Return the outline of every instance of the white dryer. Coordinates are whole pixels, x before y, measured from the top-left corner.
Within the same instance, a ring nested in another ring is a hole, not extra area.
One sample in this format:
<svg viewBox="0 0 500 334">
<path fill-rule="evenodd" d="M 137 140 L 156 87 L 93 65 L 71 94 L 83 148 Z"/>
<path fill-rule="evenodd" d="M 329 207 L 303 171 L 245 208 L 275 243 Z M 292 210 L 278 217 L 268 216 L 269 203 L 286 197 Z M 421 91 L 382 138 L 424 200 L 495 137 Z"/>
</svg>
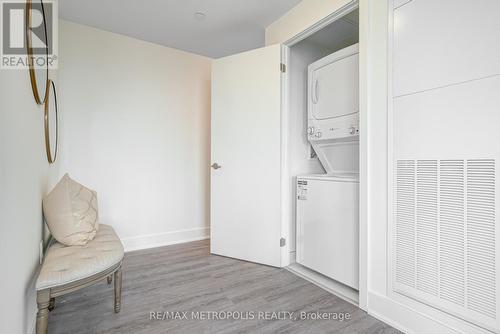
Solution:
<svg viewBox="0 0 500 334">
<path fill-rule="evenodd" d="M 351 134 L 351 131 L 344 132 L 345 129 L 327 127 L 331 124 L 335 125 L 343 121 L 349 123 L 357 129 L 357 117 L 356 115 L 359 111 L 359 47 L 357 43 L 327 56 L 309 65 L 308 70 L 308 82 L 309 92 L 308 115 L 309 127 L 313 129 L 311 139 L 318 138 L 338 138 Z"/>
<path fill-rule="evenodd" d="M 327 173 L 344 172 L 359 172 L 359 158 L 359 65 L 358 44 L 355 44 L 325 57 L 308 66 L 308 139 Z"/>
</svg>

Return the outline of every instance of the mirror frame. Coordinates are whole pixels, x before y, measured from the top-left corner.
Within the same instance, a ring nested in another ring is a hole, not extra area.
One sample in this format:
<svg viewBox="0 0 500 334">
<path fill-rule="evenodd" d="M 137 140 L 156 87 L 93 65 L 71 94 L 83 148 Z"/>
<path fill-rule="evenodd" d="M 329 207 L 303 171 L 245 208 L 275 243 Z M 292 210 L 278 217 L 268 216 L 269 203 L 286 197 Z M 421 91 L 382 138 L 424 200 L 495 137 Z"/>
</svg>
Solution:
<svg viewBox="0 0 500 334">
<path fill-rule="evenodd" d="M 44 114 L 45 139 L 45 145 L 47 158 L 49 163 L 51 164 L 55 162 L 57 158 L 58 148 L 58 138 L 59 132 L 58 112 L 57 93 L 55 83 L 50 79 L 47 87 L 45 103 Z M 51 149 L 50 136 L 50 121 L 49 117 L 50 107 L 50 91 L 51 89 L 54 101 L 56 122 L 55 123 L 56 127 L 55 129 L 56 133 L 55 146 L 55 150 L 53 153 Z"/>
<path fill-rule="evenodd" d="M 26 43 L 28 58 L 28 62 L 30 78 L 33 93 L 35 100 L 37 104 L 41 105 L 45 103 L 47 98 L 50 84 L 48 64 L 48 48 L 46 48 L 46 55 L 45 53 L 46 61 L 45 71 L 46 73 L 46 84 L 45 95 L 42 100 L 38 90 L 39 88 L 37 82 L 36 73 L 33 62 L 32 37 L 30 29 L 32 20 L 31 10 L 32 8 L 32 0 L 27 0 L 26 3 L 25 24 L 26 34 Z M 42 11 L 43 27 L 44 25 L 46 42 L 48 44 L 48 37 L 47 33 L 46 22 L 43 0 L 40 0 Z"/>
</svg>

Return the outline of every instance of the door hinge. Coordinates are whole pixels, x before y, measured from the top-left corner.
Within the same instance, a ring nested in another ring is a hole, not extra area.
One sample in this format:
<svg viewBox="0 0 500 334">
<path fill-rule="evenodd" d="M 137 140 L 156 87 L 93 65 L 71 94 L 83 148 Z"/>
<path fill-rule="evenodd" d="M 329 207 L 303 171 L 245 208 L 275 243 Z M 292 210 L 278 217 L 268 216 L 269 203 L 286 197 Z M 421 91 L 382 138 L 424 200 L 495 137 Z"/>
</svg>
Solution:
<svg viewBox="0 0 500 334">
<path fill-rule="evenodd" d="M 280 63 L 280 71 L 283 73 L 287 72 L 286 71 L 286 65 L 284 63 Z"/>
<path fill-rule="evenodd" d="M 280 247 L 284 247 L 286 244 L 286 239 L 282 237 L 280 240 Z"/>
</svg>

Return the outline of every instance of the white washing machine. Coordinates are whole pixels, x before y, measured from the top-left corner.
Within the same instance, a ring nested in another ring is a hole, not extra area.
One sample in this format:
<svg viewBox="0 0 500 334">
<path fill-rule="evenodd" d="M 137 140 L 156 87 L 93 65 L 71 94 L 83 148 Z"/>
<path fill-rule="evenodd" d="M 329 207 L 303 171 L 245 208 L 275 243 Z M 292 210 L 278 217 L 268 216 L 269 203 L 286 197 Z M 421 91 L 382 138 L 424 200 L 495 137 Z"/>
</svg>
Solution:
<svg viewBox="0 0 500 334">
<path fill-rule="evenodd" d="M 297 177 L 297 255 L 296 260 L 299 264 L 303 265 L 350 287 L 358 290 L 359 254 L 359 228 L 358 219 L 359 183 L 357 174 L 346 174 L 335 176 L 316 175 L 302 176 Z"/>
<path fill-rule="evenodd" d="M 359 74 L 358 45 L 356 44 L 317 61 L 309 66 L 308 73 L 309 90 L 308 117 L 308 138 L 327 174 L 321 175 L 297 176 L 297 201 L 296 205 L 297 231 L 297 248 L 296 259 L 298 263 L 354 289 L 358 289 L 359 283 L 359 217 L 359 129 L 358 125 L 359 115 L 358 80 Z"/>
</svg>

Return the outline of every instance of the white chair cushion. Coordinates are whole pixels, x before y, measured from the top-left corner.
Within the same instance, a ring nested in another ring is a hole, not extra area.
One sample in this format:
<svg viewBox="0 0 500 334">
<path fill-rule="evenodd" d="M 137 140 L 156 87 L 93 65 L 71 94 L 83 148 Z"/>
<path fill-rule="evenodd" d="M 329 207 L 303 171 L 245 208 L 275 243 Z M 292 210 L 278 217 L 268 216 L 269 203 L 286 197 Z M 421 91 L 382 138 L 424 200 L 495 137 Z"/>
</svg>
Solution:
<svg viewBox="0 0 500 334">
<path fill-rule="evenodd" d="M 57 242 L 49 247 L 36 284 L 37 290 L 40 290 L 66 284 L 95 275 L 119 263 L 123 259 L 124 251 L 121 242 L 112 227 L 105 225 L 101 225 L 99 231 L 94 239 L 83 246 L 66 246 Z"/>
<path fill-rule="evenodd" d="M 56 186 L 43 200 L 43 209 L 45 218 L 50 231 L 54 238 L 59 242 L 67 246 L 84 245 L 95 237 L 99 227 L 98 220 L 97 195 L 95 191 L 87 188 L 73 180 L 66 173 Z"/>
</svg>

